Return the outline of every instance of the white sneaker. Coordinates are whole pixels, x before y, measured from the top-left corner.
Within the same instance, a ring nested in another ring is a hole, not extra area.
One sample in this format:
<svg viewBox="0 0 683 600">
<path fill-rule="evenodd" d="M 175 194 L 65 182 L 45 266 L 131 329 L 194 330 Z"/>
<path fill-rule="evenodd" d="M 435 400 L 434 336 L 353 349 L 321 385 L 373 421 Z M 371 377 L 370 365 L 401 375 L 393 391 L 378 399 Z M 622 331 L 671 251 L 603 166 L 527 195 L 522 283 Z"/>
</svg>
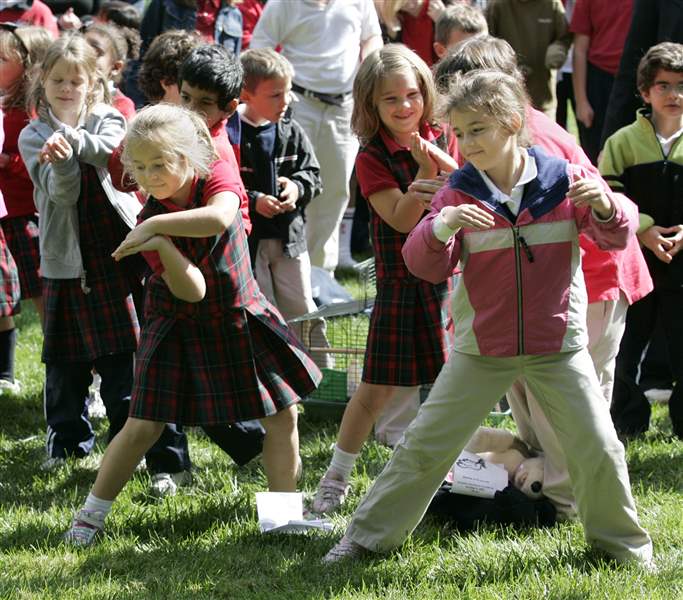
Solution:
<svg viewBox="0 0 683 600">
<path fill-rule="evenodd" d="M 350 490 L 350 486 L 348 482 L 335 479 L 325 474 L 321 480 L 311 507 L 312 511 L 317 514 L 330 514 L 338 510 L 345 500 Z"/>
<path fill-rule="evenodd" d="M 66 465 L 66 459 L 62 457 L 49 457 L 41 463 L 40 469 L 45 472 L 51 472 L 60 469 Z"/>
<path fill-rule="evenodd" d="M 347 559 L 354 559 L 359 558 L 370 551 L 365 548 L 344 535 L 336 545 L 323 557 L 322 562 L 328 564 L 335 563 Z"/>
<path fill-rule="evenodd" d="M 0 396 L 6 395 L 9 396 L 15 396 L 21 393 L 21 383 L 17 380 L 12 381 L 5 379 L 0 379 Z"/>
<path fill-rule="evenodd" d="M 86 547 L 94 544 L 98 538 L 102 535 L 104 524 L 104 514 L 97 511 L 89 511 L 82 509 L 75 514 L 70 527 L 64 535 L 63 538 L 67 544 L 80 547 Z"/>
<path fill-rule="evenodd" d="M 651 403 L 655 403 L 664 404 L 668 403 L 671 396 L 673 390 L 669 389 L 663 389 L 653 388 L 648 390 L 643 393 Z"/>
<path fill-rule="evenodd" d="M 176 494 L 179 487 L 191 485 L 192 477 L 189 470 L 184 470 L 176 473 L 169 473 L 163 472 L 152 475 L 150 486 L 150 493 L 154 496 L 160 498 L 168 496 L 172 496 Z"/>
<path fill-rule="evenodd" d="M 100 393 L 101 381 L 101 377 L 99 374 L 95 373 L 93 377 L 93 382 L 89 388 L 88 407 L 88 414 L 91 419 L 102 419 L 106 417 L 106 408 L 104 404 Z"/>
</svg>

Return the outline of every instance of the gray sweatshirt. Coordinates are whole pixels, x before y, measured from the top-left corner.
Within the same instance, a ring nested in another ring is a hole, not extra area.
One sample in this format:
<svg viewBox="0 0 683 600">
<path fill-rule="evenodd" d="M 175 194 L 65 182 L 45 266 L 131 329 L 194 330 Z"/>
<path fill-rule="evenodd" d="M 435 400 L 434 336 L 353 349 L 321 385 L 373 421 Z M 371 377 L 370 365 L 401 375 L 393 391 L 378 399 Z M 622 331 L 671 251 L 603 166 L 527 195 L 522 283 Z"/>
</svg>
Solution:
<svg viewBox="0 0 683 600">
<path fill-rule="evenodd" d="M 19 137 L 19 150 L 34 185 L 34 201 L 39 213 L 41 268 L 43 277 L 57 279 L 85 278 L 84 270 L 79 242 L 79 230 L 77 205 L 81 190 L 81 163 L 87 163 L 97 168 L 98 175 L 109 200 L 129 227 L 133 227 L 140 206 L 135 197 L 115 191 L 106 168 L 111 153 L 120 143 L 125 133 L 125 120 L 119 112 L 109 105 L 99 104 L 94 107 L 81 126 L 74 128 L 59 122 L 34 119 L 22 131 Z M 59 131 L 71 145 L 73 153 L 69 159 L 56 163 L 39 163 L 39 154 L 45 142 L 55 131 Z"/>
</svg>

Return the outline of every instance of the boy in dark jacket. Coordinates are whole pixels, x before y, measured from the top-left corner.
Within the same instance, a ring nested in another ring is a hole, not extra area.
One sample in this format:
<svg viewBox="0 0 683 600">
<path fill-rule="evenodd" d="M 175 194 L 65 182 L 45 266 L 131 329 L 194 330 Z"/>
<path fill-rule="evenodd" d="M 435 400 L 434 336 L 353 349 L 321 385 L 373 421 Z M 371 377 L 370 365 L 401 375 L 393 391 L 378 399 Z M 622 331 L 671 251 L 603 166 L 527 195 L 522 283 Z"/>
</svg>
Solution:
<svg viewBox="0 0 683 600">
<path fill-rule="evenodd" d="M 322 191 L 319 165 L 308 137 L 299 124 L 291 118 L 289 108 L 293 70 L 288 60 L 270 48 L 246 51 L 241 56 L 244 75 L 240 109 L 242 125 L 241 144 L 241 174 L 249 199 L 249 208 L 253 229 L 249 241 L 254 273 L 261 289 L 268 299 L 280 309 L 286 321 L 316 310 L 311 288 L 311 264 L 306 245 L 304 207 Z M 316 326 L 318 340 L 303 339 L 306 344 L 327 345 L 323 328 Z M 314 358 L 325 361 L 314 352 Z"/>
</svg>

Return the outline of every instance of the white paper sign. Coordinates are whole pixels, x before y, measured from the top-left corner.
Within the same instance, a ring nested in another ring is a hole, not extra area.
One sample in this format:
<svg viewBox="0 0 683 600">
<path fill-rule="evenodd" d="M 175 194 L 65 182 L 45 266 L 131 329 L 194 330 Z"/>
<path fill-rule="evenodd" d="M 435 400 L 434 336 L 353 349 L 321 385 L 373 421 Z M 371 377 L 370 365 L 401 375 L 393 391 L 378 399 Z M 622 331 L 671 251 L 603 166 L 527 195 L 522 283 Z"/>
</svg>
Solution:
<svg viewBox="0 0 683 600">
<path fill-rule="evenodd" d="M 504 490 L 508 483 L 508 473 L 502 465 L 494 464 L 486 461 L 476 454 L 464 450 L 454 464 L 452 470 L 453 483 L 450 492 L 485 498 L 493 498 L 496 491 Z"/>
<path fill-rule="evenodd" d="M 267 492 L 258 492 L 256 496 L 258 518 L 261 531 L 270 533 L 281 532 L 302 532 L 313 529 L 331 530 L 333 526 L 330 522 L 324 519 L 306 520 L 303 515 L 303 498 L 301 493 Z"/>
</svg>

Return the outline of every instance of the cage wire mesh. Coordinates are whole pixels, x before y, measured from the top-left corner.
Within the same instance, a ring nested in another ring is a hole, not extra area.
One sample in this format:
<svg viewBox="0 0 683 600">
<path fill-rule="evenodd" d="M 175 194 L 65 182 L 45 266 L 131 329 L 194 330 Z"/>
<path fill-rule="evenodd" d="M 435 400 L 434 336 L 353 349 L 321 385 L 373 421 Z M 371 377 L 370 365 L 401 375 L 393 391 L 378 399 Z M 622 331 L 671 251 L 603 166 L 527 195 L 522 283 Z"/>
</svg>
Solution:
<svg viewBox="0 0 683 600">
<path fill-rule="evenodd" d="M 323 378 L 317 390 L 304 400 L 304 407 L 335 413 L 343 411 L 346 403 L 359 385 L 363 368 L 365 350 L 370 316 L 376 293 L 376 280 L 374 258 L 370 258 L 355 266 L 355 280 L 346 283 L 352 290 L 355 298 L 350 301 L 333 303 L 321 306 L 315 311 L 289 321 L 290 325 L 298 332 L 304 344 L 323 374 Z"/>
</svg>

